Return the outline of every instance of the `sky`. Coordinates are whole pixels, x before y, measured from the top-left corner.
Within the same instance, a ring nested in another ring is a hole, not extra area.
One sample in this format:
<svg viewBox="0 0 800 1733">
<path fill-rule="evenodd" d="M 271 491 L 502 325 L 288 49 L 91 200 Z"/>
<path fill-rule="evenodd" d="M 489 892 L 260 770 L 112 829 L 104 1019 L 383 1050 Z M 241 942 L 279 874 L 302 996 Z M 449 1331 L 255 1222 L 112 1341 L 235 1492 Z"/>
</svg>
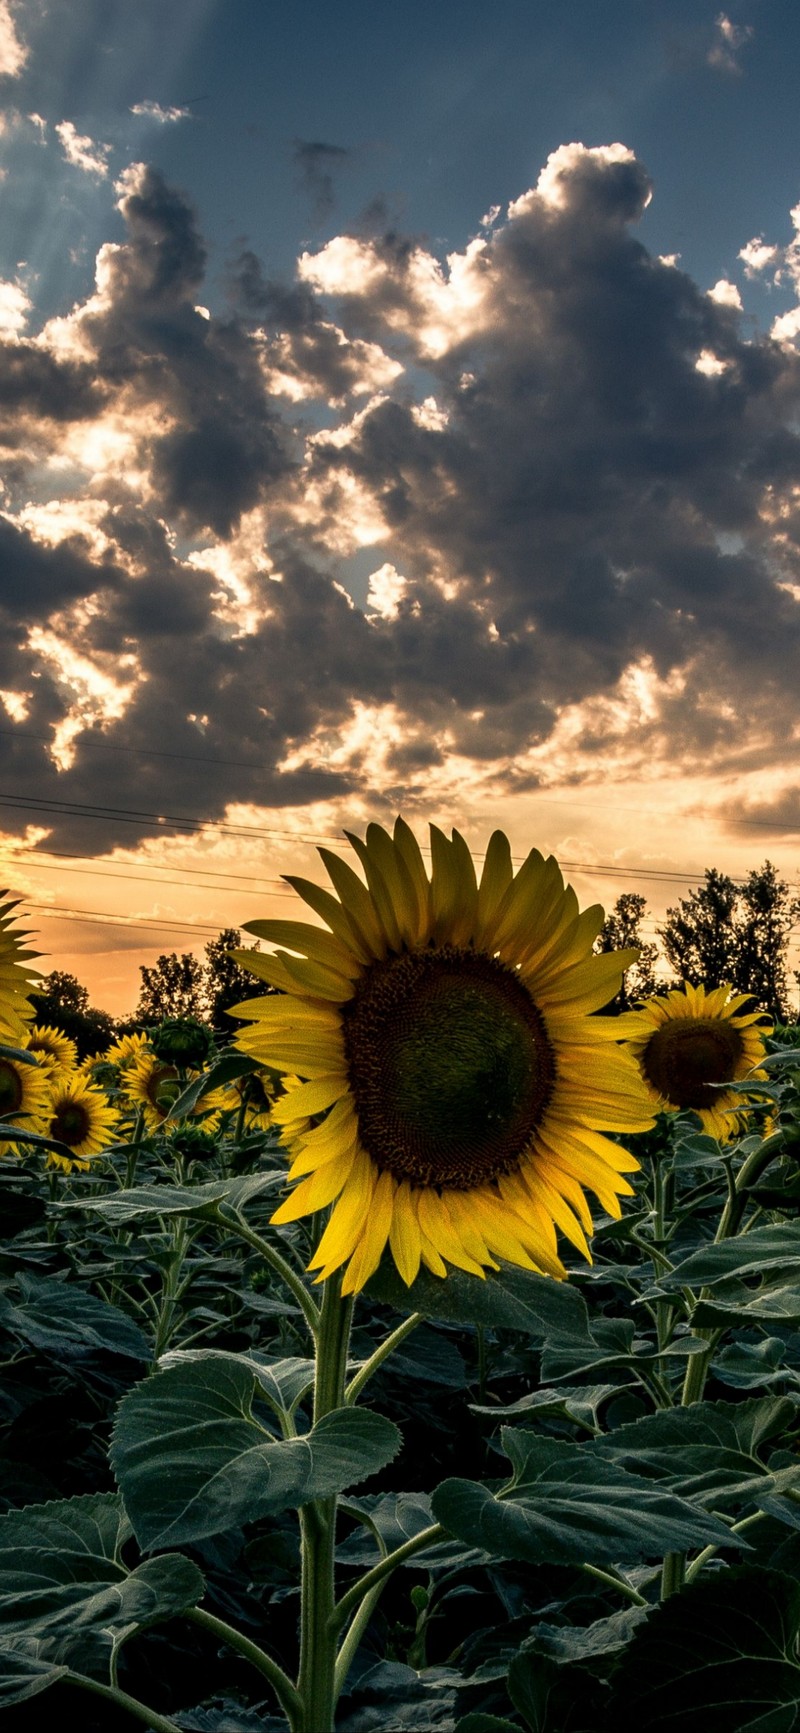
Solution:
<svg viewBox="0 0 800 1733">
<path fill-rule="evenodd" d="M 48 968 L 73 971 L 115 1015 L 133 1009 L 141 965 L 165 950 L 198 950 L 222 927 L 291 910 L 283 873 L 323 874 L 313 848 L 402 811 L 422 838 L 428 820 L 461 829 L 478 855 L 499 824 L 521 858 L 532 846 L 555 852 L 584 904 L 636 889 L 648 898 L 647 934 L 711 865 L 740 877 L 769 858 L 797 886 L 800 813 L 797 704 L 800 603 L 800 14 L 794 0 L 752 0 L 728 12 L 702 0 L 494 0 L 405 0 L 405 5 L 217 0 L 0 0 L 0 848 L 3 882 L 24 898 Z"/>
</svg>

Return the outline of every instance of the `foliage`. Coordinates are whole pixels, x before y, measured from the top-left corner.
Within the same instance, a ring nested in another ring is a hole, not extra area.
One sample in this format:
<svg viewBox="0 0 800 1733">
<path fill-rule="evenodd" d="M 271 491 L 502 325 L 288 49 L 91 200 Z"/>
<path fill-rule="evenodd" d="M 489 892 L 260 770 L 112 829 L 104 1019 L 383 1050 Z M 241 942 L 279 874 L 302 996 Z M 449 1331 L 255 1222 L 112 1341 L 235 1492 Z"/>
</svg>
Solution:
<svg viewBox="0 0 800 1733">
<path fill-rule="evenodd" d="M 188 1733 L 308 1732 L 290 1692 L 297 1661 L 299 1541 L 338 1508 L 334 1542 L 340 1641 L 355 1616 L 335 1724 L 338 1733 L 613 1733 L 684 1726 L 692 1733 L 740 1733 L 800 1726 L 800 1347 L 800 1056 L 786 1031 L 767 1062 L 769 1081 L 738 1142 L 721 1147 L 686 1113 L 633 1140 L 642 1166 L 622 1220 L 600 1220 L 591 1269 L 576 1261 L 564 1284 L 516 1267 L 478 1277 L 420 1275 L 409 1291 L 388 1259 L 356 1302 L 347 1389 L 315 1420 L 312 1326 L 322 1294 L 304 1275 L 311 1224 L 269 1225 L 284 1188 L 285 1161 L 272 1130 L 252 1132 L 225 1092 L 253 1061 L 213 1051 L 158 1130 L 145 1137 L 119 1081 L 111 1089 L 123 1116 L 118 1142 L 84 1172 L 48 1170 L 44 1145 L 0 1157 L 0 1510 L 0 1702 L 15 1729 L 38 1729 L 44 1690 L 50 1719 L 79 1704 L 86 1733 L 121 1725 L 132 1697 L 141 1724 Z"/>
<path fill-rule="evenodd" d="M 706 871 L 704 884 L 667 911 L 667 921 L 660 931 L 666 955 L 680 980 L 709 987 L 728 983 L 740 992 L 749 993 L 776 1021 L 789 1021 L 787 949 L 789 938 L 800 914 L 800 899 L 791 896 L 789 887 L 768 860 L 761 868 L 751 870 L 743 885 L 713 868 Z"/>
<path fill-rule="evenodd" d="M 658 945 L 643 939 L 641 928 L 647 906 L 645 897 L 637 893 L 625 892 L 618 897 L 601 930 L 595 945 L 597 951 L 606 953 L 634 947 L 639 949 L 640 954 L 637 962 L 624 972 L 620 990 L 608 1010 L 609 1014 L 629 1009 L 636 1002 L 649 996 L 657 990 L 655 966 L 658 955 Z"/>
<path fill-rule="evenodd" d="M 136 1013 L 137 1026 L 159 1022 L 163 1019 L 191 1018 L 208 1021 L 214 1030 L 226 1034 L 230 1032 L 231 1025 L 226 1013 L 230 1007 L 252 995 L 252 978 L 229 953 L 242 947 L 241 934 L 238 928 L 225 928 L 205 945 L 205 963 L 189 952 L 161 954 L 152 967 L 140 966 L 141 988 Z M 247 948 L 256 951 L 261 947 L 257 944 Z"/>
<path fill-rule="evenodd" d="M 43 979 L 40 990 L 30 995 L 38 1023 L 56 1026 L 76 1042 L 80 1059 L 103 1052 L 113 1037 L 114 1023 L 109 1014 L 90 1005 L 88 989 L 82 985 L 74 975 L 55 969 Z"/>
</svg>

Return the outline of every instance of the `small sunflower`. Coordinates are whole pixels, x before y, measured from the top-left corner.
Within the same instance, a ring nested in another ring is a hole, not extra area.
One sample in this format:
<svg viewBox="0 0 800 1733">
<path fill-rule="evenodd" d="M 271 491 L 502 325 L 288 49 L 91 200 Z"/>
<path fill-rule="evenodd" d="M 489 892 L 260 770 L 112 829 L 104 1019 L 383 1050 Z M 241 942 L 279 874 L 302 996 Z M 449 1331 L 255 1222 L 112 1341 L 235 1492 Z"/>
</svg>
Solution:
<svg viewBox="0 0 800 1733">
<path fill-rule="evenodd" d="M 582 913 L 555 860 L 533 850 L 515 875 L 507 837 L 493 833 L 479 884 L 465 840 L 431 828 L 432 872 L 429 880 L 416 839 L 400 818 L 392 835 L 371 824 L 364 842 L 348 837 L 364 869 L 366 885 L 344 860 L 324 849 L 320 852 L 338 896 L 302 878 L 289 881 L 330 930 L 285 919 L 254 922 L 247 931 L 290 948 L 272 955 L 238 951 L 236 961 L 279 991 L 241 1004 L 234 1013 L 253 1025 L 236 1036 L 239 1048 L 265 1064 L 305 1080 L 272 1109 L 293 1157 L 288 1178 L 299 1183 L 271 1219 L 282 1224 L 334 1205 L 310 1266 L 324 1279 L 346 1263 L 342 1292 L 358 1292 L 378 1265 L 387 1241 L 401 1276 L 410 1286 L 422 1263 L 441 1278 L 450 1263 L 480 1276 L 499 1259 L 562 1277 L 556 1226 L 588 1257 L 586 1234 L 593 1227 L 584 1189 L 593 1190 L 606 1212 L 620 1215 L 619 1197 L 632 1189 L 623 1176 L 639 1163 L 604 1132 L 646 1130 L 653 1118 L 636 1066 L 617 1044 L 614 1021 L 589 1015 L 612 998 L 635 951 L 594 956 L 591 946 L 604 918 L 599 906 Z"/>
<path fill-rule="evenodd" d="M 624 1034 L 626 1048 L 637 1061 L 654 1111 L 672 1112 L 691 1109 L 699 1115 L 705 1131 L 724 1143 L 735 1136 L 746 1118 L 748 1095 L 719 1086 L 752 1076 L 754 1082 L 765 1079 L 767 1073 L 758 1069 L 770 1029 L 760 1010 L 743 1009 L 753 1004 L 751 996 L 734 993 L 727 984 L 711 990 L 689 984 L 646 1001 L 640 1008 L 617 1020 L 618 1033 Z"/>
<path fill-rule="evenodd" d="M 22 942 L 28 935 L 25 931 L 11 931 L 12 924 L 16 919 L 14 912 L 20 899 L 5 900 L 8 894 L 3 890 L 0 894 L 0 1042 L 18 1045 L 34 1012 L 28 996 L 40 978 L 40 972 L 29 967 L 29 961 L 39 954 L 25 948 Z"/>
<path fill-rule="evenodd" d="M 34 1054 L 42 1067 L 52 1078 L 73 1072 L 78 1067 L 78 1052 L 76 1043 L 61 1030 L 53 1026 L 36 1023 L 26 1033 L 23 1044 L 26 1049 Z"/>
<path fill-rule="evenodd" d="M 75 1168 L 86 1169 L 91 1165 L 88 1158 L 96 1155 L 113 1143 L 119 1117 L 102 1090 L 93 1085 L 81 1073 L 75 1072 L 69 1075 L 51 1077 L 46 1134 L 69 1147 L 72 1152 L 71 1159 L 54 1152 L 48 1152 L 47 1165 L 60 1167 L 68 1172 Z"/>
<path fill-rule="evenodd" d="M 164 1124 L 175 1102 L 189 1083 L 195 1080 L 198 1074 L 190 1071 L 181 1076 L 176 1067 L 159 1059 L 150 1051 L 146 1051 L 124 1072 L 121 1082 L 122 1092 L 131 1104 L 142 1109 L 145 1128 L 149 1134 L 158 1131 Z M 222 1110 L 231 1105 L 225 1090 L 215 1090 L 202 1097 L 194 1111 L 187 1117 L 193 1120 L 202 1120 L 204 1130 L 213 1131 L 218 1128 Z M 166 1131 L 170 1132 L 183 1122 L 174 1122 Z"/>
<path fill-rule="evenodd" d="M 234 1081 L 230 1087 L 230 1100 L 227 1104 L 238 1108 L 245 1102 L 244 1126 L 247 1131 L 268 1130 L 273 1124 L 273 1108 L 277 1100 L 285 1095 L 284 1079 L 277 1073 L 265 1068 Z"/>
<path fill-rule="evenodd" d="M 141 1033 L 123 1034 L 115 1043 L 110 1046 L 102 1056 L 105 1062 L 114 1066 L 121 1072 L 126 1072 L 149 1050 L 147 1036 Z"/>
<path fill-rule="evenodd" d="M 39 1133 L 44 1132 L 50 1097 L 48 1081 L 38 1066 L 19 1063 L 7 1057 L 0 1059 L 0 1121 Z M 18 1145 L 3 1140 L 0 1144 L 0 1153 L 17 1152 Z"/>
</svg>

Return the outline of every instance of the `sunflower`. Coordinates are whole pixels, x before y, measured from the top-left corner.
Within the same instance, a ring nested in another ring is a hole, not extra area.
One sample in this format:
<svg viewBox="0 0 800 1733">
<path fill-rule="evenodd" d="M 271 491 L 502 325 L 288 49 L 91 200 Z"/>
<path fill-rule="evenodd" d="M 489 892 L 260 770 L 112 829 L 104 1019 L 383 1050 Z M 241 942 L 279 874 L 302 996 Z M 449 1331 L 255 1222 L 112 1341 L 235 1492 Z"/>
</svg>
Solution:
<svg viewBox="0 0 800 1733">
<path fill-rule="evenodd" d="M 230 1098 L 225 1105 L 238 1107 L 245 1101 L 244 1127 L 248 1131 L 267 1130 L 273 1124 L 273 1109 L 277 1100 L 285 1095 L 285 1080 L 266 1067 L 235 1080 L 230 1087 Z M 299 1083 L 299 1079 L 292 1079 L 292 1083 Z"/>
<path fill-rule="evenodd" d="M 10 930 L 19 899 L 5 900 L 7 893 L 3 890 L 0 894 L 0 1042 L 18 1044 L 34 1012 L 27 995 L 35 988 L 40 973 L 28 966 L 29 960 L 39 954 L 25 948 L 22 941 L 28 936 L 27 932 Z"/>
<path fill-rule="evenodd" d="M 254 922 L 247 931 L 290 948 L 272 955 L 238 951 L 236 961 L 280 992 L 248 1001 L 234 1013 L 252 1023 L 235 1037 L 241 1050 L 276 1069 L 295 1072 L 305 1081 L 272 1109 L 293 1157 L 288 1177 L 299 1182 L 271 1219 L 282 1224 L 334 1205 L 310 1266 L 323 1280 L 344 1264 L 343 1292 L 358 1292 L 377 1266 L 388 1242 L 401 1277 L 410 1285 L 422 1264 L 443 1277 L 448 1262 L 480 1276 L 499 1259 L 562 1277 L 556 1226 L 587 1256 L 592 1222 L 584 1191 L 593 1190 L 604 1210 L 617 1217 L 636 1160 L 603 1132 L 646 1130 L 653 1117 L 634 1063 L 619 1048 L 613 1021 L 589 1016 L 613 996 L 634 951 L 594 956 L 591 946 L 604 918 L 599 906 L 582 913 L 555 860 L 533 850 L 515 875 L 508 840 L 501 831 L 491 837 L 479 885 L 466 842 L 431 827 L 432 872 L 428 879 L 418 844 L 401 818 L 392 835 L 372 824 L 364 841 L 348 836 L 364 870 L 366 885 L 345 861 L 325 849 L 319 850 L 338 896 L 301 878 L 288 880 L 329 929 L 283 919 Z M 294 1125 L 308 1115 L 325 1117 L 311 1128 Z"/>
<path fill-rule="evenodd" d="M 176 1067 L 159 1059 L 149 1051 L 144 1051 L 136 1061 L 125 1071 L 121 1080 L 122 1091 L 129 1102 L 142 1109 L 145 1128 L 150 1133 L 158 1131 L 164 1124 L 175 1102 L 188 1084 L 196 1079 L 198 1073 L 190 1071 L 181 1076 Z M 202 1119 L 204 1129 L 209 1132 L 218 1128 L 222 1109 L 231 1106 L 225 1090 L 215 1090 L 203 1096 L 197 1106 L 188 1117 L 192 1119 Z"/>
<path fill-rule="evenodd" d="M 38 1066 L 18 1062 L 9 1057 L 0 1058 L 0 1121 L 39 1133 L 44 1132 L 50 1097 L 48 1081 Z M 1 1141 L 0 1154 L 17 1151 L 17 1144 Z"/>
<path fill-rule="evenodd" d="M 744 1009 L 753 1003 L 750 995 L 734 993 L 726 984 L 711 990 L 689 984 L 649 999 L 638 1009 L 617 1020 L 617 1031 L 626 1036 L 625 1046 L 638 1063 L 654 1111 L 673 1112 L 688 1108 L 699 1114 L 704 1130 L 724 1143 L 736 1135 L 745 1120 L 748 1095 L 719 1086 L 752 1076 L 754 1082 L 765 1079 L 767 1073 L 757 1068 L 764 1055 L 764 1041 L 772 1030 L 760 1010 Z"/>
<path fill-rule="evenodd" d="M 71 1171 L 75 1168 L 86 1169 L 91 1165 L 87 1158 L 98 1154 L 114 1141 L 118 1116 L 103 1091 L 92 1084 L 80 1073 L 74 1072 L 66 1076 L 54 1075 L 49 1079 L 50 1095 L 47 1117 L 46 1134 L 69 1147 L 72 1152 L 71 1159 L 54 1151 L 48 1153 L 47 1164 Z"/>
<path fill-rule="evenodd" d="M 76 1042 L 55 1026 L 35 1024 L 26 1033 L 22 1044 L 29 1051 L 34 1053 L 39 1063 L 52 1079 L 70 1073 L 76 1069 L 78 1064 L 78 1052 Z"/>
<path fill-rule="evenodd" d="M 144 1033 L 123 1034 L 102 1056 L 105 1062 L 115 1066 L 121 1072 L 127 1072 L 148 1050 L 148 1038 Z"/>
</svg>

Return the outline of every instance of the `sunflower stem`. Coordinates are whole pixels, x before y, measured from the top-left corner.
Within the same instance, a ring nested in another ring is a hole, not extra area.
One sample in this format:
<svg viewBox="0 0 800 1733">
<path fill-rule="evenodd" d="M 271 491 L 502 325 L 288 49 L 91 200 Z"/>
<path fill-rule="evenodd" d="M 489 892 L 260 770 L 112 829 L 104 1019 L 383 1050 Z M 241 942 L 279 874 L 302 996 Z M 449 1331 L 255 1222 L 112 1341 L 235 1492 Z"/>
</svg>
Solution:
<svg viewBox="0 0 800 1733">
<path fill-rule="evenodd" d="M 302 1311 L 313 1339 L 317 1341 L 321 1324 L 321 1314 L 307 1290 L 300 1276 L 274 1247 L 246 1224 L 238 1213 L 217 1204 L 214 1214 L 219 1222 L 259 1252 L 271 1269 L 282 1279 L 293 1295 Z"/>
<path fill-rule="evenodd" d="M 447 1531 L 440 1524 L 433 1524 L 384 1557 L 350 1588 L 336 1604 L 332 1617 L 333 1629 L 338 1630 L 343 1626 L 352 1608 L 356 1607 L 397 1568 L 418 1552 L 449 1538 Z"/>
<path fill-rule="evenodd" d="M 298 1691 L 301 1705 L 297 1733 L 333 1733 L 336 1695 L 336 1631 L 332 1623 L 335 1604 L 334 1559 L 338 1500 L 335 1495 L 313 1501 L 301 1509 L 301 1631 Z M 325 1282 L 317 1342 L 313 1416 L 314 1424 L 343 1404 L 353 1301 L 342 1299 L 340 1271 Z"/>
<path fill-rule="evenodd" d="M 289 1678 L 277 1662 L 248 1637 L 202 1607 L 194 1607 L 185 1614 L 188 1619 L 237 1652 L 269 1681 L 286 1715 L 293 1733 L 298 1725 L 298 1716 L 301 1706 L 299 1694 Z"/>
<path fill-rule="evenodd" d="M 158 1713 L 116 1686 L 106 1685 L 95 1679 L 70 1669 L 63 1676 L 62 1683 L 79 1687 L 115 1705 L 156 1733 L 180 1733 L 180 1729 L 175 1721 Z"/>
<path fill-rule="evenodd" d="M 369 1380 L 387 1358 L 423 1320 L 423 1314 L 413 1313 L 406 1319 L 375 1349 L 345 1390 L 344 1399 L 346 1405 L 354 1404 Z"/>
</svg>

